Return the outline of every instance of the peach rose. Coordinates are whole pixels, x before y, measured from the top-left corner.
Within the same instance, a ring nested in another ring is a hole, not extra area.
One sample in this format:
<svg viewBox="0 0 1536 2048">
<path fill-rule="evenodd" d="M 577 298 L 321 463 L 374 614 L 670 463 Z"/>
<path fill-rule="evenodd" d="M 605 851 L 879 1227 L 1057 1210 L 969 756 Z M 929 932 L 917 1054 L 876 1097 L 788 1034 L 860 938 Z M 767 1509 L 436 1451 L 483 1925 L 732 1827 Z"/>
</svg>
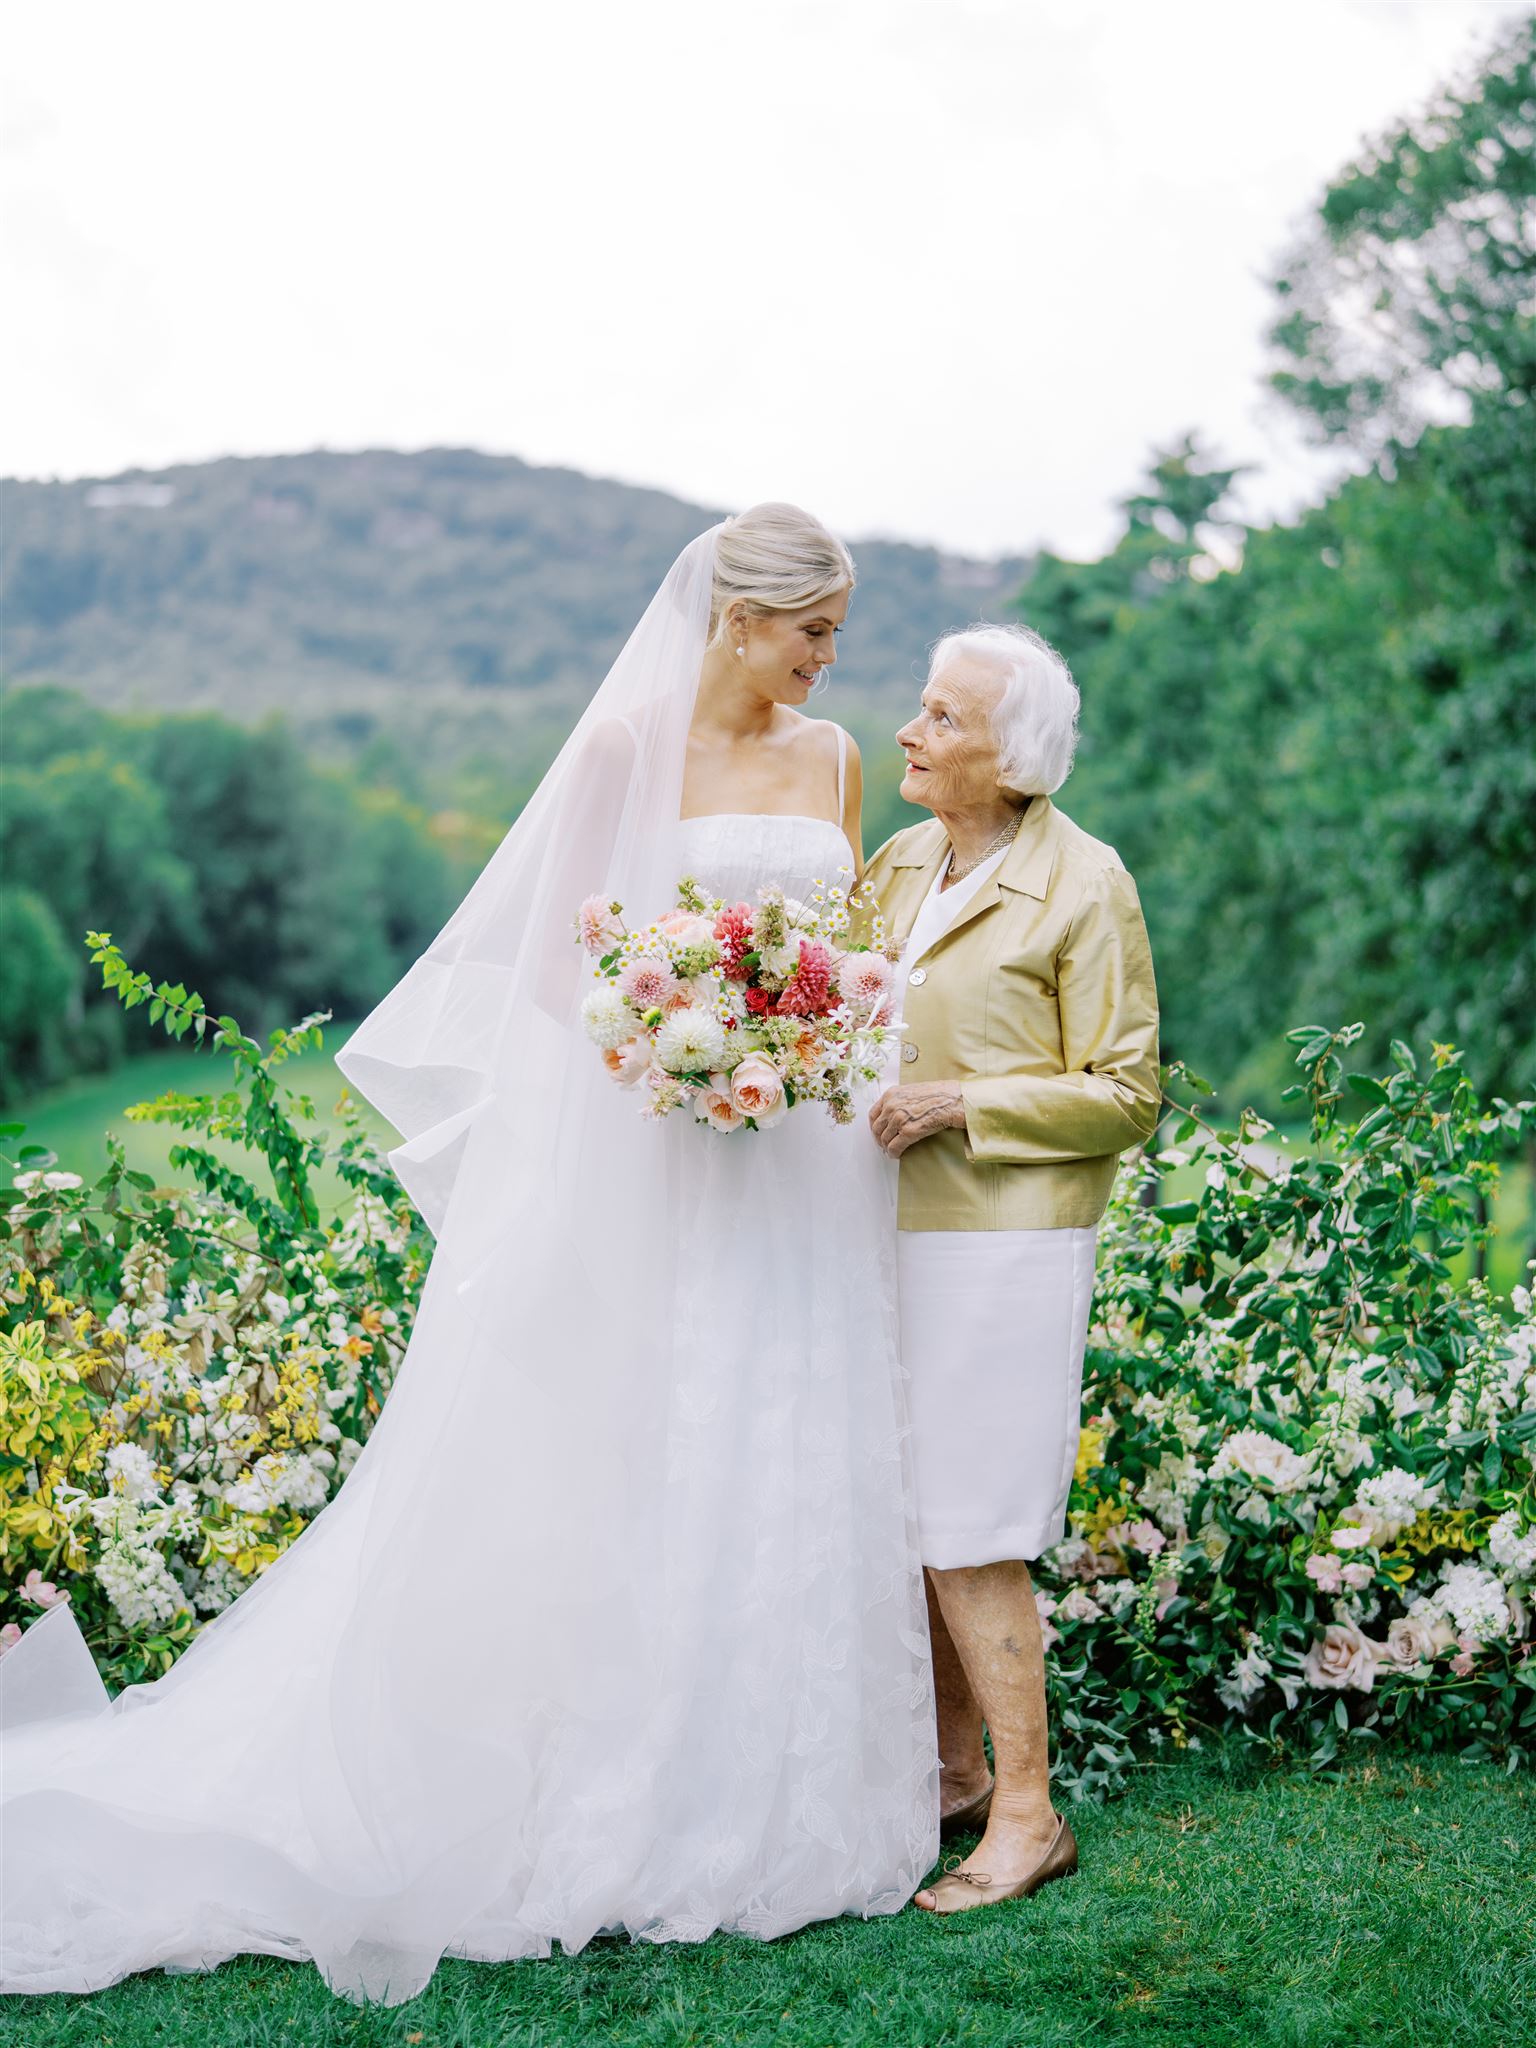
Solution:
<svg viewBox="0 0 1536 2048">
<path fill-rule="evenodd" d="M 715 942 L 714 923 L 712 919 L 679 909 L 668 913 L 659 921 L 659 928 L 673 944 L 683 948 L 689 948 Z"/>
<path fill-rule="evenodd" d="M 602 1057 L 608 1070 L 622 1087 L 635 1087 L 645 1076 L 652 1063 L 651 1043 L 648 1037 L 636 1036 L 615 1049 L 603 1051 Z"/>
<path fill-rule="evenodd" d="M 1372 1642 L 1353 1624 L 1334 1623 L 1328 1626 L 1320 1639 L 1316 1639 L 1303 1660 L 1303 1673 L 1310 1685 L 1320 1689 L 1372 1691 L 1379 1656 L 1384 1646 Z"/>
<path fill-rule="evenodd" d="M 730 1075 L 723 1073 L 711 1073 L 709 1087 L 701 1091 L 695 1102 L 696 1110 L 713 1130 L 728 1133 L 743 1127 L 745 1119 L 732 1097 Z"/>
<path fill-rule="evenodd" d="M 769 1128 L 784 1117 L 788 1107 L 782 1078 L 770 1060 L 762 1053 L 750 1053 L 742 1060 L 731 1074 L 731 1093 L 735 1105 L 744 1117 L 750 1117 L 760 1130 Z"/>
</svg>

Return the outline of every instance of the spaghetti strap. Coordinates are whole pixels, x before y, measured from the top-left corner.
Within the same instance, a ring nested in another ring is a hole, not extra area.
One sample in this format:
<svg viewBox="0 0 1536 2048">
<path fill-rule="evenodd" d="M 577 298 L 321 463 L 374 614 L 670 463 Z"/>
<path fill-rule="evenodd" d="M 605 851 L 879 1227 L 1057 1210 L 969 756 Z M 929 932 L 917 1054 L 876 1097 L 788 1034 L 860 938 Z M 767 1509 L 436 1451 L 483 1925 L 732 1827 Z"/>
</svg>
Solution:
<svg viewBox="0 0 1536 2048">
<path fill-rule="evenodd" d="M 847 735 L 841 725 L 834 727 L 837 737 L 837 822 L 841 824 L 845 807 L 845 792 Z"/>
</svg>

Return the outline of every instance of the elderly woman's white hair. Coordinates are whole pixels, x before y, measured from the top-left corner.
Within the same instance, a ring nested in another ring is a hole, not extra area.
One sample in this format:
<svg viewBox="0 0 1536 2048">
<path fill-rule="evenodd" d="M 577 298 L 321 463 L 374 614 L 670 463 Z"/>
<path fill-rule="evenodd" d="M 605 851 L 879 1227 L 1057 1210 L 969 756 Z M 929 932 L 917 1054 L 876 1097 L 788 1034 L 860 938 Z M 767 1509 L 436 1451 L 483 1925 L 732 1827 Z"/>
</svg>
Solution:
<svg viewBox="0 0 1536 2048">
<path fill-rule="evenodd" d="M 929 680 L 934 681 L 957 660 L 974 660 L 989 667 L 1002 678 L 1004 687 L 991 716 L 999 751 L 999 785 L 1005 791 L 1023 797 L 1055 791 L 1066 781 L 1075 755 L 1080 697 L 1065 660 L 1037 633 L 1024 626 L 981 624 L 944 635 L 935 645 L 930 659 Z"/>
</svg>

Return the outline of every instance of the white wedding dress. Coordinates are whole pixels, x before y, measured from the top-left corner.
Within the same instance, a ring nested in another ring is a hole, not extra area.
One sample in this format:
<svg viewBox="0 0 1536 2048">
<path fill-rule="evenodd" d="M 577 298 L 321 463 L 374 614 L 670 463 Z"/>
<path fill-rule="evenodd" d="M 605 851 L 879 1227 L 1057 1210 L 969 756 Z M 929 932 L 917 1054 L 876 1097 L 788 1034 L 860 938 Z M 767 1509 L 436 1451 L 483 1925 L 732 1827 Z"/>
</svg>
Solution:
<svg viewBox="0 0 1536 2048">
<path fill-rule="evenodd" d="M 143 1968 L 206 1969 L 238 1951 L 314 1959 L 337 1991 L 394 2003 L 421 1988 L 443 1953 L 486 1959 L 539 1956 L 610 1931 L 656 1941 L 702 1939 L 718 1928 L 770 1938 L 822 1917 L 895 1913 L 927 1872 L 937 1848 L 938 1770 L 895 1319 L 893 1174 L 861 1118 L 843 1129 L 810 1104 L 765 1133 L 715 1134 L 683 1113 L 640 1127 L 635 1096 L 611 1088 L 594 1111 L 608 1156 L 641 1158 L 634 1183 L 545 1186 L 538 1226 L 501 1224 L 494 1284 L 447 1240 L 429 1279 L 410 1358 L 353 1475 L 309 1531 L 158 1683 L 130 1689 L 109 1706 L 68 1608 L 49 1610 L 5 1660 L 3 1989 L 90 1991 Z M 725 816 L 685 821 L 661 862 L 734 899 L 771 880 L 801 894 L 850 859 L 838 827 L 804 817 Z M 648 1198 L 674 1222 L 665 1293 L 646 1296 L 643 1330 L 595 1302 L 632 1238 L 636 1288 L 658 1258 L 645 1229 Z M 514 1175 L 517 1129 L 498 1137 Z"/>
</svg>

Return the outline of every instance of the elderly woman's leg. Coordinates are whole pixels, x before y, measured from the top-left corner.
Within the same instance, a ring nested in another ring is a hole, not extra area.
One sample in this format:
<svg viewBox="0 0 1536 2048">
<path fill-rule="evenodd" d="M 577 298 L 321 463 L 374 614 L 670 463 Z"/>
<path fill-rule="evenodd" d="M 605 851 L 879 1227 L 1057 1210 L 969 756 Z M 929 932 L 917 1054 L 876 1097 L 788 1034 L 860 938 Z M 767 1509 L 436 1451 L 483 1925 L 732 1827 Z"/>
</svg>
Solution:
<svg viewBox="0 0 1536 2048">
<path fill-rule="evenodd" d="M 956 1812 L 975 1803 L 991 1787 L 992 1777 L 985 1750 L 983 1716 L 938 1603 L 931 1573 L 924 1573 L 932 1649 L 941 1777 L 941 1816 L 946 1821 Z"/>
<path fill-rule="evenodd" d="M 979 1845 L 960 1868 L 990 1875 L 990 1888 L 947 1886 L 942 1903 L 932 1891 L 919 1891 L 916 1904 L 948 1911 L 987 1903 L 988 1894 L 1023 1880 L 1035 1869 L 1057 1832 L 1051 1805 L 1048 1767 L 1049 1749 L 1042 1642 L 1028 1565 L 1011 1561 L 970 1568 L 930 1571 L 928 1577 L 948 1632 L 992 1738 L 995 1786 L 986 1830 Z"/>
</svg>

